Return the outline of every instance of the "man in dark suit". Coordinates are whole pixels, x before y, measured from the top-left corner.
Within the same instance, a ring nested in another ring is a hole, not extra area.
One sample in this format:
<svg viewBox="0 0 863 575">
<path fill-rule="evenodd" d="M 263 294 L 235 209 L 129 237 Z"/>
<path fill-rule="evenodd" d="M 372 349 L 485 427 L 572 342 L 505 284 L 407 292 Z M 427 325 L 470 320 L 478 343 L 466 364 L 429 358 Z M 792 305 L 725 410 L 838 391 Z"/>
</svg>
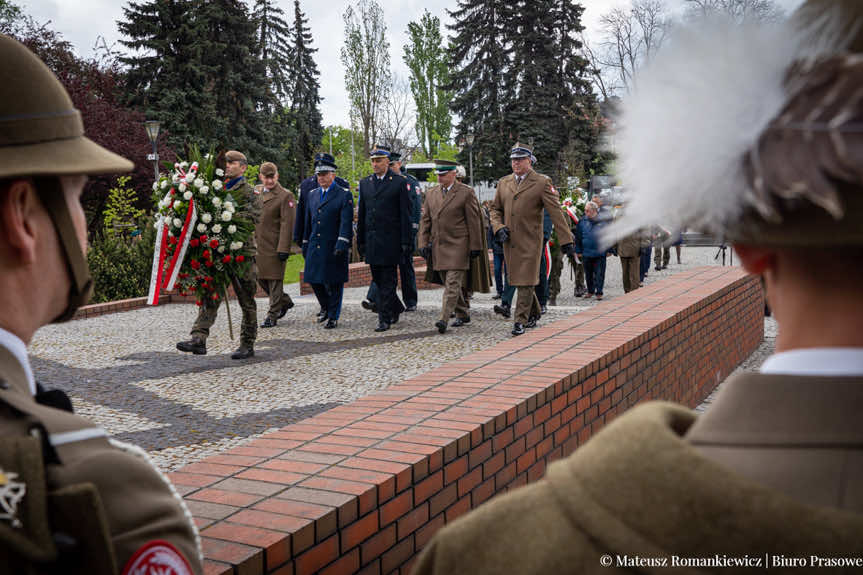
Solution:
<svg viewBox="0 0 863 575">
<path fill-rule="evenodd" d="M 322 158 L 316 163 L 315 171 L 319 187 L 309 192 L 304 216 L 302 250 L 305 260 L 304 279 L 311 285 L 327 320 L 326 329 L 337 328 L 341 308 L 344 285 L 348 279 L 348 259 L 352 236 L 353 198 L 349 190 L 335 183 L 336 164 L 328 158 Z"/>
<path fill-rule="evenodd" d="M 410 198 L 406 179 L 389 169 L 389 152 L 378 145 L 370 155 L 374 173 L 360 181 L 358 221 L 358 250 L 370 266 L 373 280 L 379 286 L 376 304 L 379 322 L 375 331 L 385 331 L 398 321 L 399 316 L 405 308 L 396 295 L 397 277 L 397 267 L 404 254 L 413 254 Z"/>
<path fill-rule="evenodd" d="M 318 189 L 319 185 L 316 175 L 312 175 L 301 182 L 298 193 L 298 198 L 295 225 L 294 230 L 294 243 L 301 246 L 305 231 L 305 212 L 308 201 L 308 196 L 311 191 Z M 317 153 L 314 159 L 315 165 L 323 161 L 335 165 L 335 161 L 332 155 L 327 153 Z M 342 188 L 350 190 L 350 184 L 341 177 L 335 176 L 335 184 Z M 327 317 L 326 310 L 322 307 L 317 316 L 319 322 L 325 321 Z"/>
</svg>

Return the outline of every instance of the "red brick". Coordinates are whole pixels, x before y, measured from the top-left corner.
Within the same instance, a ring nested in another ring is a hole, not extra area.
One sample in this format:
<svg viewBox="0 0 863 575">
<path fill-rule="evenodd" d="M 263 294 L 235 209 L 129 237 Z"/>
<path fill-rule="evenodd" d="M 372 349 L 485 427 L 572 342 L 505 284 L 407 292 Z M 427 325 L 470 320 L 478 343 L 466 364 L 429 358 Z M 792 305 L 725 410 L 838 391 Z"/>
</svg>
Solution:
<svg viewBox="0 0 863 575">
<path fill-rule="evenodd" d="M 392 474 L 348 467 L 334 466 L 320 473 L 319 476 L 376 484 L 382 483 L 395 480 Z"/>
<path fill-rule="evenodd" d="M 396 540 L 396 525 L 392 524 L 375 534 L 361 545 L 361 562 L 365 564 L 378 557 L 395 544 Z"/>
<path fill-rule="evenodd" d="M 433 536 L 444 524 L 444 514 L 439 514 L 419 529 L 417 531 L 415 538 L 416 547 L 418 552 L 424 547 Z"/>
<path fill-rule="evenodd" d="M 381 563 L 382 573 L 390 573 L 400 566 L 414 554 L 414 538 L 411 536 L 400 542 L 384 554 L 381 558 Z"/>
<path fill-rule="evenodd" d="M 402 493 L 381 506 L 380 513 L 380 522 L 382 526 L 387 525 L 403 515 L 413 508 L 413 492 L 410 490 Z"/>
<path fill-rule="evenodd" d="M 202 536 L 236 542 L 256 547 L 264 547 L 266 566 L 268 571 L 288 561 L 291 555 L 291 536 L 284 533 L 242 525 L 234 523 L 220 522 L 201 532 Z"/>
<path fill-rule="evenodd" d="M 463 476 L 468 470 L 468 456 L 462 456 L 446 466 L 444 469 L 444 483 L 449 484 Z"/>
<path fill-rule="evenodd" d="M 373 535 L 378 532 L 378 511 L 376 510 L 361 518 L 344 528 L 341 533 L 342 547 L 342 553 L 346 553 L 348 549 L 352 549 Z"/>
<path fill-rule="evenodd" d="M 428 505 L 421 505 L 416 508 L 400 519 L 397 524 L 397 536 L 400 540 L 403 539 L 427 522 L 429 517 L 429 509 Z"/>
<path fill-rule="evenodd" d="M 270 498 L 255 505 L 254 509 L 309 519 L 319 519 L 330 514 L 335 515 L 335 509 L 331 507 L 279 498 Z"/>
<path fill-rule="evenodd" d="M 273 459 L 257 466 L 258 468 L 271 469 L 281 471 L 291 472 L 299 474 L 312 474 L 317 473 L 326 468 L 328 466 L 323 464 L 283 459 Z"/>
<path fill-rule="evenodd" d="M 204 570 L 204 575 L 233 575 L 234 571 L 233 566 L 225 563 L 217 562 L 205 558 L 203 566 Z"/>
<path fill-rule="evenodd" d="M 184 485 L 196 487 L 202 487 L 207 486 L 219 481 L 219 478 L 213 476 L 180 471 L 176 472 L 171 472 L 166 474 L 174 485 Z"/>
<path fill-rule="evenodd" d="M 414 501 L 416 505 L 424 501 L 439 491 L 440 491 L 443 485 L 443 472 L 440 470 L 430 476 L 417 484 L 414 488 Z"/>
<path fill-rule="evenodd" d="M 471 496 L 468 494 L 456 501 L 457 502 L 447 509 L 445 513 L 446 517 L 446 522 L 448 523 L 467 512 L 471 509 Z"/>
<path fill-rule="evenodd" d="M 263 552 L 259 548 L 206 537 L 201 537 L 202 550 L 205 556 L 211 559 L 231 564 L 236 566 L 243 572 L 263 572 Z"/>
<path fill-rule="evenodd" d="M 302 528 L 313 524 L 312 520 L 256 510 L 243 510 L 231 516 L 231 522 L 289 532 L 294 532 Z"/>
<path fill-rule="evenodd" d="M 297 483 L 307 478 L 309 476 L 301 474 L 264 469 L 252 468 L 241 473 L 236 476 L 237 478 L 277 483 L 286 486 Z"/>
<path fill-rule="evenodd" d="M 472 506 L 476 507 L 491 497 L 495 491 L 495 481 L 493 477 L 477 486 L 471 493 L 472 497 Z"/>
<path fill-rule="evenodd" d="M 210 488 L 199 490 L 187 498 L 191 499 L 241 507 L 247 507 L 263 498 L 260 496 L 231 491 Z"/>
<path fill-rule="evenodd" d="M 360 556 L 359 549 L 355 549 L 342 557 L 319 572 L 322 575 L 353 575 L 359 569 L 360 563 Z"/>
<path fill-rule="evenodd" d="M 457 485 L 453 483 L 446 486 L 442 491 L 431 497 L 429 501 L 430 509 L 430 516 L 436 516 L 456 501 L 458 494 Z"/>
<path fill-rule="evenodd" d="M 478 446 L 478 447 L 470 451 L 469 456 L 469 468 L 473 469 L 491 456 L 492 450 L 492 445 L 491 441 L 486 441 Z"/>
<path fill-rule="evenodd" d="M 482 481 L 482 468 L 476 468 L 463 477 L 458 480 L 458 491 L 459 497 L 461 497 L 469 492 Z"/>
<path fill-rule="evenodd" d="M 505 464 L 505 451 L 500 451 L 493 456 L 483 464 L 482 471 L 482 478 L 486 479 L 499 471 Z"/>
<path fill-rule="evenodd" d="M 338 539 L 338 535 L 334 535 L 329 538 L 301 554 L 295 561 L 297 573 L 313 573 L 337 559 L 339 556 Z"/>
</svg>

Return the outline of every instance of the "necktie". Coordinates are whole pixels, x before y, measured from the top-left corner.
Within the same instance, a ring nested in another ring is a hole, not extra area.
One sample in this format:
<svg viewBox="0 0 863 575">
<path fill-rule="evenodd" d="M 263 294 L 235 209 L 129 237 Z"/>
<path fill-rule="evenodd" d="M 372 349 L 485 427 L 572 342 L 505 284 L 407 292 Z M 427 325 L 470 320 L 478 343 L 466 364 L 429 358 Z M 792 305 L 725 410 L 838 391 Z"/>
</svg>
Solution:
<svg viewBox="0 0 863 575">
<path fill-rule="evenodd" d="M 321 189 L 321 202 L 323 202 L 326 193 L 326 189 L 322 188 Z"/>
</svg>

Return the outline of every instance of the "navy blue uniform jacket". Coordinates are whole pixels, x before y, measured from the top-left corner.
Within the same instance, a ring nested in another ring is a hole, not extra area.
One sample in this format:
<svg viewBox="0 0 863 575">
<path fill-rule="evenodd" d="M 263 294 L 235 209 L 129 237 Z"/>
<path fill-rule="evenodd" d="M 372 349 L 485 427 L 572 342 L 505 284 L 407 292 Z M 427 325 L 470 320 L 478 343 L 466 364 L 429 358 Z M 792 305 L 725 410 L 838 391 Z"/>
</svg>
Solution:
<svg viewBox="0 0 863 575">
<path fill-rule="evenodd" d="M 402 245 L 412 246 L 413 234 L 411 215 L 412 209 L 412 201 L 410 197 L 406 178 L 388 170 L 382 181 L 377 182 L 374 174 L 361 180 L 359 185 L 358 236 L 358 246 L 364 254 L 366 262 L 370 265 L 396 265 L 400 262 Z"/>
<path fill-rule="evenodd" d="M 353 231 L 352 227 L 353 215 L 353 197 L 350 191 L 334 183 L 326 193 L 322 201 L 320 187 L 307 193 L 307 208 L 305 212 L 304 232 L 305 234 L 303 248 L 305 260 L 304 282 L 321 284 L 344 283 L 348 281 L 348 265 Z M 333 254 L 337 244 L 345 253 L 339 256 Z"/>
<path fill-rule="evenodd" d="M 313 175 L 301 181 L 297 198 L 298 203 L 295 222 L 294 235 L 294 241 L 297 245 L 301 245 L 305 235 L 305 209 L 308 203 L 308 195 L 310 191 L 318 189 L 317 177 Z M 335 176 L 335 184 L 343 188 L 350 190 L 350 186 L 348 182 L 339 176 Z"/>
</svg>

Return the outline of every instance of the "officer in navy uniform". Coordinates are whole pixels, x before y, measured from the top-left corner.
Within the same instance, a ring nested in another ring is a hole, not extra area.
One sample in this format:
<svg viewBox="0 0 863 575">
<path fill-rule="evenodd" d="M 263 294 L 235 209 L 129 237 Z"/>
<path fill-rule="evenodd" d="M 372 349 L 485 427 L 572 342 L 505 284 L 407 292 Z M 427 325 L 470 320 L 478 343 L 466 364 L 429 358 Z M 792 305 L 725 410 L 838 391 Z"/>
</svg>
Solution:
<svg viewBox="0 0 863 575">
<path fill-rule="evenodd" d="M 379 323 L 375 331 L 382 332 L 398 321 L 399 316 L 405 309 L 396 295 L 397 279 L 397 266 L 404 256 L 412 254 L 414 250 L 411 214 L 411 201 L 407 179 L 389 169 L 389 152 L 381 146 L 377 146 L 370 155 L 374 173 L 359 182 L 358 249 L 360 254 L 370 266 L 373 280 L 378 285 L 378 295 L 376 303 Z"/>
<path fill-rule="evenodd" d="M 36 383 L 26 348 L 40 326 L 69 319 L 88 299 L 92 284 L 86 260 L 86 219 L 80 200 L 87 174 L 113 174 L 131 171 L 134 165 L 85 138 L 80 114 L 60 82 L 36 56 L 15 40 L 0 34 L 0 185 L 0 407 L 0 574 L 60 573 L 74 575 L 152 574 L 187 575 L 203 573 L 200 540 L 191 516 L 170 480 L 159 472 L 141 449 L 109 438 L 104 430 L 72 412 L 72 403 L 61 390 L 45 390 Z"/>
<path fill-rule="evenodd" d="M 413 236 L 411 244 L 415 246 L 422 210 L 421 186 L 413 176 L 402 171 L 401 152 L 390 152 L 390 168 L 396 174 L 403 175 L 408 181 L 408 188 L 411 199 L 411 215 Z M 398 266 L 402 295 L 405 311 L 410 312 L 416 311 L 418 297 L 415 272 L 413 262 L 413 253 L 403 257 Z M 364 308 L 376 311 L 375 303 L 377 296 L 377 285 L 372 281 L 362 304 Z"/>
<path fill-rule="evenodd" d="M 331 329 L 337 327 L 341 309 L 344 285 L 348 280 L 349 252 L 353 235 L 353 197 L 349 190 L 335 183 L 336 164 L 328 158 L 322 158 L 314 165 L 319 187 L 309 192 L 307 198 L 302 249 L 305 260 L 304 278 L 312 287 L 320 305 L 326 312 L 327 323 L 324 328 Z"/>
<path fill-rule="evenodd" d="M 294 231 L 294 243 L 301 246 L 305 231 L 305 209 L 309 192 L 318 188 L 317 175 L 312 175 L 302 181 L 299 187 L 296 217 Z M 314 158 L 315 165 L 321 161 L 326 161 L 334 165 L 335 161 L 332 155 L 327 153 L 317 153 Z M 338 186 L 350 190 L 350 186 L 348 182 L 342 178 L 337 176 L 334 181 Z M 326 321 L 327 317 L 326 310 L 322 308 L 317 315 L 318 322 Z"/>
</svg>

